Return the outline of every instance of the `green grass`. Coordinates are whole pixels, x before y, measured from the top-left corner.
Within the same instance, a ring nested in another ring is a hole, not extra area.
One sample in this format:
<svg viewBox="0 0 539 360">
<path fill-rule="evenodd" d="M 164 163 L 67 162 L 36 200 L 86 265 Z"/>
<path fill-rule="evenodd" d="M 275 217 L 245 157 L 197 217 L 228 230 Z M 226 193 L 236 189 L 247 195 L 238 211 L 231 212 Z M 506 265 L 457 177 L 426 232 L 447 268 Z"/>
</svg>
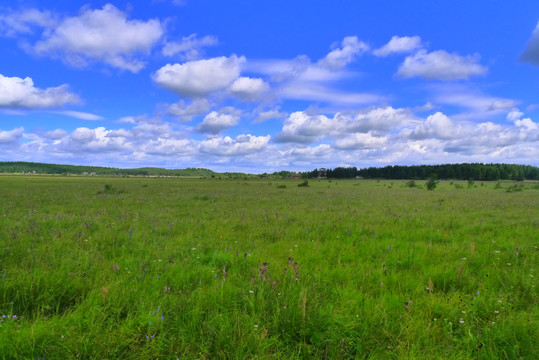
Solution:
<svg viewBox="0 0 539 360">
<path fill-rule="evenodd" d="M 298 181 L 113 178 L 21 177 L 0 175 L 0 358 L 93 359 L 220 359 L 538 359 L 539 319 L 537 285 L 539 222 L 539 188 L 536 183 L 484 182 L 468 187 L 467 182 L 440 182 L 432 192 L 419 180 L 411 188 L 406 181 L 309 181 L 307 188 Z"/>
</svg>

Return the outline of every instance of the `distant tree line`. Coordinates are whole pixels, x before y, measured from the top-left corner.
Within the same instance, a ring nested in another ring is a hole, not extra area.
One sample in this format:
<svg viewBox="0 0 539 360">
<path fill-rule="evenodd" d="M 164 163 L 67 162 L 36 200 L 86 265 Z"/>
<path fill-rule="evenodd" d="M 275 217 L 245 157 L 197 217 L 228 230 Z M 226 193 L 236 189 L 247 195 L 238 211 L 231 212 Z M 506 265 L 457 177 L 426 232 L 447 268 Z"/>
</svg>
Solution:
<svg viewBox="0 0 539 360">
<path fill-rule="evenodd" d="M 338 167 L 334 169 L 324 169 L 325 177 L 338 179 L 341 178 L 354 178 L 359 177 L 371 179 L 426 179 L 433 174 L 436 174 L 438 179 L 472 180 L 485 181 L 508 180 L 514 180 L 521 181 L 525 179 L 532 180 L 539 180 L 539 167 L 525 165 L 501 164 L 463 163 L 461 164 L 425 165 L 403 166 L 398 165 L 381 167 L 371 167 L 359 170 L 355 167 Z M 317 178 L 321 177 L 321 171 L 315 168 L 313 171 L 301 173 L 303 178 Z"/>
<path fill-rule="evenodd" d="M 0 173 L 20 174 L 25 173 L 64 175 L 85 175 L 89 174 L 102 175 L 131 176 L 187 176 L 214 177 L 218 174 L 210 170 L 200 168 L 172 169 L 154 168 L 150 167 L 129 169 L 124 169 L 109 167 L 85 166 L 74 165 L 54 164 L 26 162 L 0 162 Z M 230 173 L 229 175 L 234 175 L 234 173 Z"/>
<path fill-rule="evenodd" d="M 360 177 L 371 179 L 400 179 L 419 180 L 427 179 L 434 173 L 438 179 L 474 180 L 481 181 L 512 180 L 539 180 L 539 167 L 527 165 L 467 163 L 457 164 L 402 166 L 398 165 L 381 167 L 372 167 L 361 169 L 354 167 L 339 167 L 332 169 L 315 169 L 311 171 L 297 173 L 289 171 L 280 171 L 269 174 L 265 173 L 256 175 L 233 172 L 217 173 L 211 170 L 202 168 L 168 169 L 150 167 L 130 169 L 123 169 L 108 167 L 85 166 L 23 162 L 0 162 L 0 173 L 12 173 L 16 174 L 27 173 L 67 175 L 86 175 L 90 174 L 101 175 L 130 176 L 182 176 L 215 178 L 242 179 L 257 177 L 261 179 L 291 179 L 299 177 L 306 179 L 326 178 L 333 179 L 348 179 Z"/>
</svg>

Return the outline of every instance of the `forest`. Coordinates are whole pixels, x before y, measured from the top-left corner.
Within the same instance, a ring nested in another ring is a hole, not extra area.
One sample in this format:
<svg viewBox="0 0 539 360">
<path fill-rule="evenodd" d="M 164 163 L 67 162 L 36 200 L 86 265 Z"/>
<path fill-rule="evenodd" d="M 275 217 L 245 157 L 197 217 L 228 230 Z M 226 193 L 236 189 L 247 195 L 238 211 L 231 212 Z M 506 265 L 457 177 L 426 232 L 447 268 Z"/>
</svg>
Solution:
<svg viewBox="0 0 539 360">
<path fill-rule="evenodd" d="M 485 181 L 508 180 L 535 180 L 539 179 L 539 168 L 534 166 L 527 165 L 503 164 L 464 163 L 460 164 L 426 165 L 400 166 L 399 165 L 380 167 L 371 167 L 363 169 L 358 169 L 355 167 L 338 167 L 334 169 L 318 169 L 301 174 L 306 178 L 317 178 L 321 177 L 334 178 L 358 178 L 356 177 L 371 179 L 426 179 L 434 174 L 440 179 L 471 180 Z"/>
</svg>

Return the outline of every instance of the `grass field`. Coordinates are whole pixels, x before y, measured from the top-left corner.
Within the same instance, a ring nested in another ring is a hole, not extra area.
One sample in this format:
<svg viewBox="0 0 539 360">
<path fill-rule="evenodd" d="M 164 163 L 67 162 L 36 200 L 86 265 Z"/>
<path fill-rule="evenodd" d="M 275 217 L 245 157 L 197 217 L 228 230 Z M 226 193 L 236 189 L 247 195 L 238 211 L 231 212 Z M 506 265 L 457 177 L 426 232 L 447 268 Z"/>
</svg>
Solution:
<svg viewBox="0 0 539 360">
<path fill-rule="evenodd" d="M 0 358 L 7 359 L 308 359 L 539 359 L 539 312 L 537 292 L 539 241 L 539 188 L 537 183 L 492 183 L 440 182 L 435 190 L 427 191 L 424 182 L 415 181 L 420 187 L 409 187 L 407 182 L 383 180 L 310 181 L 307 187 L 297 187 L 300 181 L 224 180 L 125 178 L 22 177 L 0 175 Z"/>
</svg>

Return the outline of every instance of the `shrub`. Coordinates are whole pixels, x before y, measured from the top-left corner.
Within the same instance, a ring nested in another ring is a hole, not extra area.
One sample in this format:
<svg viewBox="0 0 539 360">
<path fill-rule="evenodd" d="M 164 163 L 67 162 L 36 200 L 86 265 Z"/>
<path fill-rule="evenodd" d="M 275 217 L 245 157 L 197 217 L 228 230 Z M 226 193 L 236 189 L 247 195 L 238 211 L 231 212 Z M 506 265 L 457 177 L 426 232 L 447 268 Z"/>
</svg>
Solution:
<svg viewBox="0 0 539 360">
<path fill-rule="evenodd" d="M 515 184 L 507 188 L 506 192 L 516 192 L 523 191 L 524 187 L 522 184 Z"/>
<path fill-rule="evenodd" d="M 102 191 L 98 191 L 97 194 L 120 194 L 125 192 L 126 191 L 122 189 L 118 189 L 109 184 L 105 184 L 103 189 Z"/>
<path fill-rule="evenodd" d="M 308 187 L 309 185 L 308 180 L 306 179 L 304 180 L 299 185 L 298 183 L 298 187 Z"/>
<path fill-rule="evenodd" d="M 437 175 L 435 174 L 431 174 L 428 181 L 426 185 L 428 190 L 433 190 L 436 188 L 437 184 Z"/>
</svg>

